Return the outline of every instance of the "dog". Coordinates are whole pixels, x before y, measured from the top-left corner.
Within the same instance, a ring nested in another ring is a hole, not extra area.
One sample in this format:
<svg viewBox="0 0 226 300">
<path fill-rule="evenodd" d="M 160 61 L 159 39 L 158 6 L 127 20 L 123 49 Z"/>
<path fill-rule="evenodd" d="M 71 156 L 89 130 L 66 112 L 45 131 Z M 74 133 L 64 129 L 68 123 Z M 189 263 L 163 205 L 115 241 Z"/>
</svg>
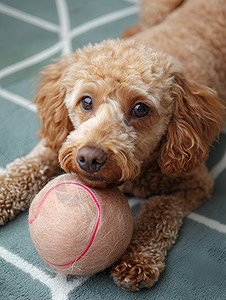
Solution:
<svg viewBox="0 0 226 300">
<path fill-rule="evenodd" d="M 58 168 L 58 159 L 63 170 L 68 173 L 77 173 L 85 184 L 91 187 L 104 188 L 117 185 L 125 192 L 135 196 L 147 198 L 135 219 L 133 238 L 127 250 L 116 264 L 112 267 L 111 274 L 116 284 L 126 290 L 137 290 L 150 287 L 158 280 L 160 274 L 164 269 L 167 252 L 175 242 L 184 217 L 212 196 L 213 181 L 205 165 L 209 147 L 218 134 L 224 118 L 224 106 L 219 97 L 226 99 L 226 18 L 226 6 L 224 0 L 190 0 L 152 1 L 144 0 L 141 4 L 141 20 L 138 25 L 126 31 L 123 39 L 107 40 L 95 45 L 89 45 L 71 54 L 60 58 L 54 63 L 43 69 L 35 100 L 41 124 L 39 135 L 42 141 L 28 156 L 10 165 L 7 171 L 7 185 L 0 179 L 5 187 L 3 193 L 7 203 L 14 203 L 20 189 L 24 196 L 11 211 L 4 210 L 2 224 L 27 206 L 28 200 Z"/>
</svg>

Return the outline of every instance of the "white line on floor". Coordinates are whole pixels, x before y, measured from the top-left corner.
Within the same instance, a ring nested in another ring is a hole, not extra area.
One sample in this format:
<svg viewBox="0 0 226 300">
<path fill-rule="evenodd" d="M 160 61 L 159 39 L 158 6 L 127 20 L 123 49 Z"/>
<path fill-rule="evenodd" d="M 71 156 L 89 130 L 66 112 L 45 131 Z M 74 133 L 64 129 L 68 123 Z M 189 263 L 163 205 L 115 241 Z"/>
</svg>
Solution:
<svg viewBox="0 0 226 300">
<path fill-rule="evenodd" d="M 216 180 L 219 175 L 226 169 L 226 150 L 225 148 L 225 152 L 223 156 L 218 163 L 214 166 L 210 172 L 211 175 L 214 180 Z"/>
<path fill-rule="evenodd" d="M 29 263 L 17 254 L 15 254 L 0 246 L 0 257 L 17 268 L 30 275 L 34 279 L 38 280 L 44 284 L 50 289 L 52 296 L 52 300 L 56 300 L 60 299 L 63 300 L 67 300 L 69 292 L 80 285 L 84 282 L 90 278 L 90 276 L 82 276 L 75 278 L 72 282 L 68 282 L 65 275 L 58 275 L 53 278 L 49 276 L 44 272 L 35 266 Z"/>
<path fill-rule="evenodd" d="M 0 96 L 1 96 L 5 99 L 10 101 L 31 111 L 36 113 L 36 105 L 32 103 L 28 100 L 23 97 L 13 93 L 5 89 L 2 89 L 0 86 Z"/>
<path fill-rule="evenodd" d="M 226 233 L 226 225 L 219 222 L 215 220 L 208 218 L 196 213 L 192 213 L 188 215 L 188 218 L 193 220 L 199 223 L 206 225 L 208 227 L 216 230 L 223 233 Z"/>
<path fill-rule="evenodd" d="M 55 0 L 58 14 L 60 26 L 60 39 L 62 40 L 63 44 L 63 54 L 67 54 L 72 52 L 71 39 L 69 34 L 70 30 L 70 16 L 68 10 L 67 2 L 63 0 Z"/>
<path fill-rule="evenodd" d="M 58 42 L 49 48 L 46 49 L 34 55 L 16 63 L 6 67 L 4 69 L 0 70 L 0 79 L 1 79 L 14 73 L 23 69 L 27 67 L 29 67 L 46 59 L 50 57 L 60 51 L 62 47 L 62 41 L 60 41 Z"/>
<path fill-rule="evenodd" d="M 7 15 L 23 21 L 28 23 L 42 28 L 51 32 L 59 33 L 59 28 L 57 25 L 50 22 L 42 19 L 38 17 L 19 10 L 15 8 L 9 6 L 2 3 L 0 3 L 0 12 Z"/>
<path fill-rule="evenodd" d="M 72 30 L 70 34 L 71 38 L 73 38 L 82 34 L 97 27 L 98 27 L 125 17 L 133 14 L 138 13 L 139 9 L 138 6 L 134 6 L 124 9 L 111 13 L 107 14 L 87 22 L 82 24 L 81 25 L 76 27 L 73 29 Z"/>
</svg>

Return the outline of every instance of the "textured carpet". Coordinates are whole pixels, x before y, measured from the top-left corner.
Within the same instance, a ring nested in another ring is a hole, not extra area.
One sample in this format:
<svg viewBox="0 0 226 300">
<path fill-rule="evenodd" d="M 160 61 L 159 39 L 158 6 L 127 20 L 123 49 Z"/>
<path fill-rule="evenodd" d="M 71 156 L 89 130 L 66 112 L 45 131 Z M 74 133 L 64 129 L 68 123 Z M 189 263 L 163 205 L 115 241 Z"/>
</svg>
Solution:
<svg viewBox="0 0 226 300">
<path fill-rule="evenodd" d="M 215 180 L 215 190 L 211 199 L 186 218 L 181 228 L 177 242 L 166 258 L 167 268 L 161 276 L 159 281 L 152 289 L 133 293 L 123 291 L 115 285 L 110 277 L 109 269 L 92 276 L 77 277 L 57 275 L 39 256 L 35 250 L 30 238 L 28 229 L 27 212 L 20 214 L 15 220 L 0 228 L 0 300 L 27 299 L 31 300 L 48 299 L 58 300 L 87 299 L 103 300 L 144 299 L 156 299 L 160 300 L 177 299 L 216 299 L 221 300 L 226 299 L 226 179 L 226 129 L 221 132 L 220 142 L 211 150 L 208 162 L 208 166 Z M 120 36 L 123 29 L 135 23 L 138 19 L 138 10 L 137 1 L 113 0 L 70 0 L 66 1 L 62 0 L 6 0 L 0 2 L 0 38 L 1 42 L 0 53 L 0 170 L 4 171 L 6 164 L 18 157 L 25 155 L 33 148 L 38 141 L 36 134 L 38 127 L 35 106 L 31 104 L 35 82 L 32 78 L 40 68 L 48 63 L 54 58 L 74 50 L 90 42 L 98 42 L 107 38 L 115 38 Z M 129 201 L 134 215 L 139 208 L 142 199 L 131 198 Z"/>
</svg>

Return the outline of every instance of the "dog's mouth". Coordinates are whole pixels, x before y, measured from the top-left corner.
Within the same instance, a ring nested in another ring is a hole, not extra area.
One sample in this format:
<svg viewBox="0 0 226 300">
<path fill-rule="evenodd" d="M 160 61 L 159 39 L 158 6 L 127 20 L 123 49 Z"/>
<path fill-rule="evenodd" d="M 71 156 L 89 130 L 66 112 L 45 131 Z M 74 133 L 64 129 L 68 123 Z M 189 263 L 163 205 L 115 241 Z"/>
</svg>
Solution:
<svg viewBox="0 0 226 300">
<path fill-rule="evenodd" d="M 84 182 L 84 184 L 90 187 L 94 188 L 98 188 L 102 189 L 109 188 L 123 184 L 124 183 L 118 180 L 107 180 L 107 179 L 103 177 L 93 176 L 95 175 L 78 174 L 83 182 Z"/>
<path fill-rule="evenodd" d="M 91 187 L 99 188 L 103 189 L 121 185 L 122 184 L 118 181 L 117 181 L 106 180 L 106 178 L 93 176 L 84 176 L 83 179 L 86 184 Z"/>
<path fill-rule="evenodd" d="M 105 180 L 105 179 L 101 177 L 91 176 L 86 176 L 88 175 L 84 176 L 84 178 L 92 182 L 104 182 Z"/>
<path fill-rule="evenodd" d="M 77 176 L 78 174 L 82 181 L 83 180 L 94 182 L 103 182 L 106 180 L 102 177 L 93 176 L 89 175 L 79 174 L 78 172 L 72 171 L 71 170 L 70 174 L 74 175 L 76 174 Z"/>
<path fill-rule="evenodd" d="M 89 187 L 96 188 L 105 188 L 109 187 L 109 183 L 107 183 L 105 178 L 104 177 L 100 177 L 92 175 L 82 174 L 78 172 L 72 171 L 70 172 L 72 175 L 77 174 L 83 183 Z"/>
</svg>

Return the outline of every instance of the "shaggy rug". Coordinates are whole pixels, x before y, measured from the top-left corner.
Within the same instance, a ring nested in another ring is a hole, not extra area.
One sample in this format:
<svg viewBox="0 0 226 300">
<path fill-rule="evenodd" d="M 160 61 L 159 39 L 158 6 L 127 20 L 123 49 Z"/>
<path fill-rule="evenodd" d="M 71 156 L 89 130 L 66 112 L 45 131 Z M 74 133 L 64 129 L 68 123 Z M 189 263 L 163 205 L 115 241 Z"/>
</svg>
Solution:
<svg viewBox="0 0 226 300">
<path fill-rule="evenodd" d="M 0 228 L 0 300 L 27 299 L 31 300 L 50 299 L 57 300 L 88 299 L 92 300 L 155 299 L 161 300 L 176 299 L 196 300 L 211 299 L 221 300 L 226 299 L 226 161 L 226 129 L 221 131 L 220 144 L 215 144 L 210 153 L 208 161 L 208 166 L 215 181 L 215 189 L 211 199 L 186 218 L 180 230 L 177 242 L 166 258 L 167 267 L 154 287 L 150 289 L 137 292 L 126 292 L 116 286 L 110 276 L 109 269 L 92 276 L 84 276 L 78 277 L 58 275 L 39 257 L 31 241 L 28 229 L 28 212 L 21 213 L 15 220 Z M 138 0 L 82 0 L 38 0 L 2 0 L 0 4 L 0 38 L 1 42 L 0 53 L 0 171 L 4 172 L 5 165 L 16 158 L 26 155 L 38 142 L 36 134 L 38 127 L 36 108 L 32 103 L 32 91 L 36 83 L 32 78 L 41 67 L 51 62 L 52 59 L 69 52 L 90 42 L 98 42 L 107 38 L 115 38 L 120 36 L 124 28 L 135 24 L 138 19 Z M 138 210 L 143 199 L 129 198 L 129 202 L 134 216 Z"/>
</svg>

